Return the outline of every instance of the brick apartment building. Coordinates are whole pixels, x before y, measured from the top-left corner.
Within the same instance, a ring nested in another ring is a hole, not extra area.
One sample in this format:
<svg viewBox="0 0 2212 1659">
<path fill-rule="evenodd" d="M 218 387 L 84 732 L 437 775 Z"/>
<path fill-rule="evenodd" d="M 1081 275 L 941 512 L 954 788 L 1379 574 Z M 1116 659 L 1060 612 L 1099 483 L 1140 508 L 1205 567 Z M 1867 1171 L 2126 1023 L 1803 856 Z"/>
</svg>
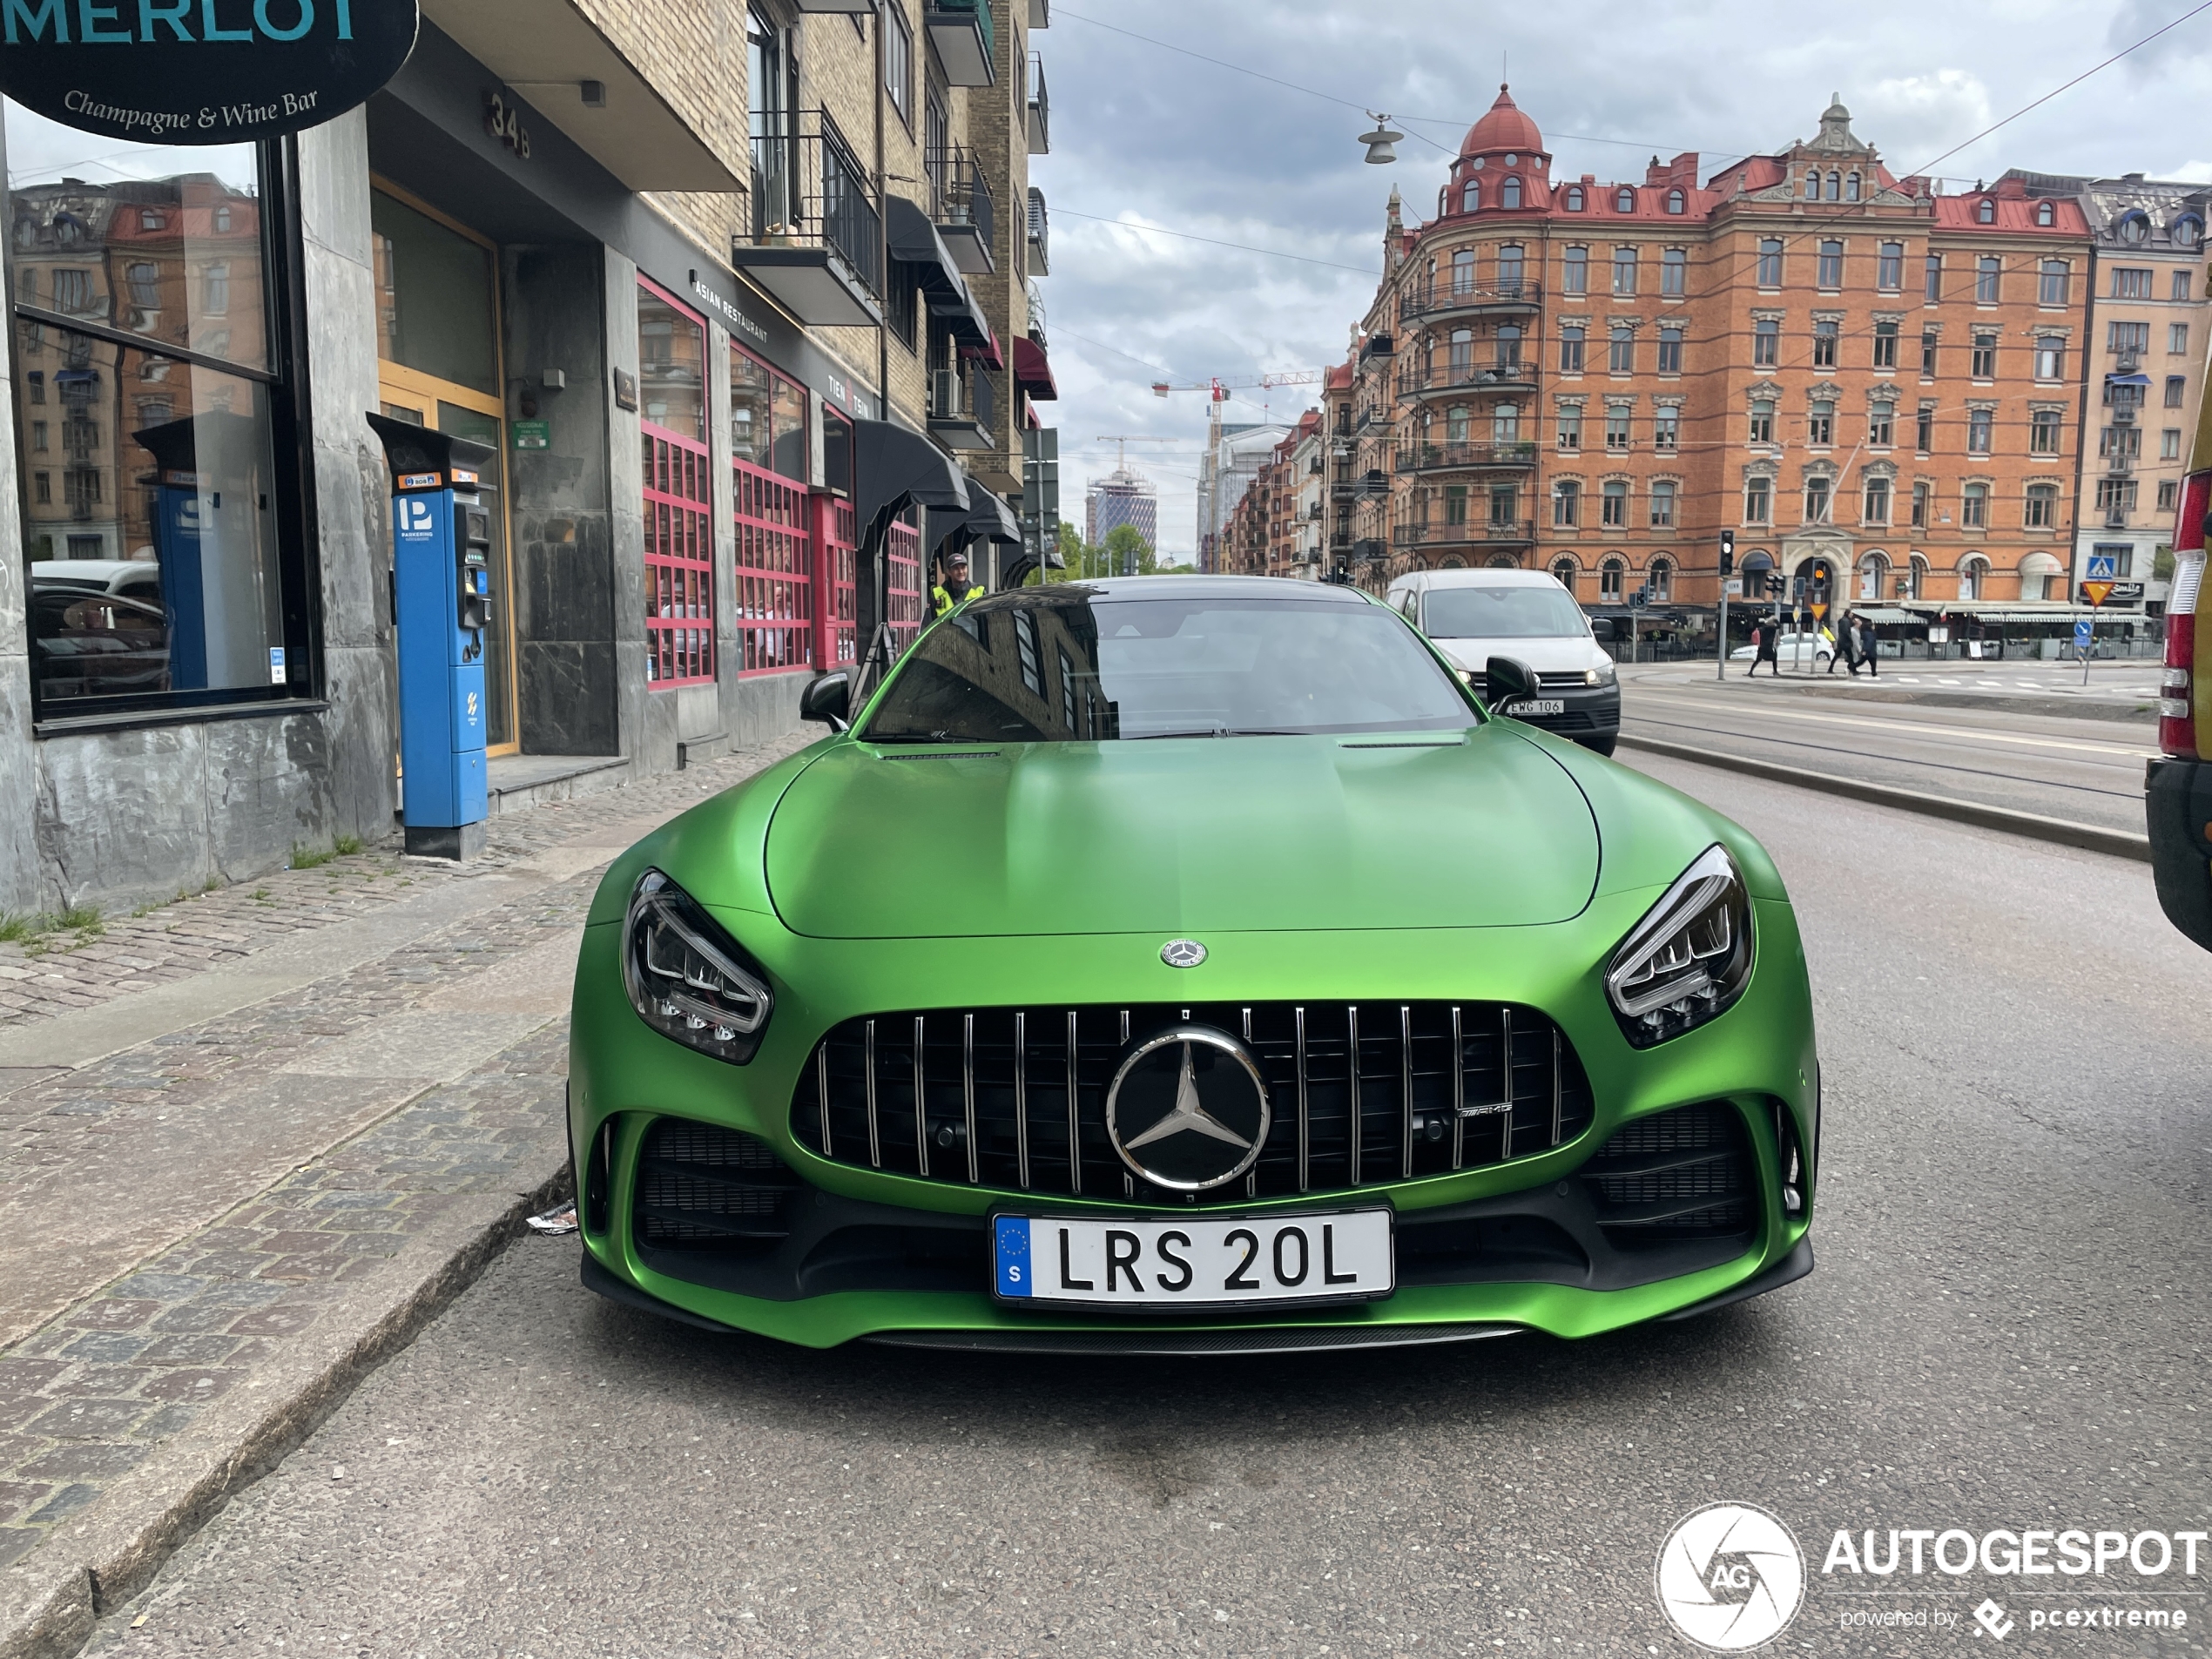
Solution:
<svg viewBox="0 0 2212 1659">
<path fill-rule="evenodd" d="M 2103 555 L 2122 585 L 2107 602 L 2108 609 L 2159 608 L 2166 597 L 2172 565 L 2170 542 L 2190 436 L 2196 428 L 2204 391 L 2212 287 L 2208 286 L 2204 227 L 2212 213 L 2212 190 L 2202 185 L 2150 180 L 2137 173 L 2114 179 L 2015 172 L 2031 196 L 2070 199 L 2079 204 L 2094 233 L 2090 332 L 2083 351 L 2090 395 L 2085 405 L 2096 442 L 2082 444 L 2083 478 L 2073 564 L 2075 583 L 2088 576 L 2091 556 Z"/>
<path fill-rule="evenodd" d="M 1328 403 L 1335 444 L 1331 555 L 1352 578 L 1379 587 L 1405 568 L 1501 564 L 1553 570 L 1588 606 L 1617 604 L 1641 586 L 1656 603 L 1710 608 L 1719 597 L 1718 534 L 1731 529 L 1750 596 L 1820 587 L 1838 604 L 2020 609 L 2068 600 L 2084 493 L 2110 493 L 2082 474 L 2084 407 L 2128 397 L 2118 361 L 2093 334 L 2097 249 L 2083 181 L 2006 179 L 1965 194 L 1939 194 L 1929 179 L 1894 176 L 1834 102 L 1811 138 L 1703 176 L 1696 153 L 1658 160 L 1635 182 L 1554 179 L 1538 126 L 1503 90 L 1453 159 L 1433 219 L 1409 225 L 1395 191 L 1386 211 L 1386 274 Z M 2202 333 L 2161 271 L 2156 346 Z M 2202 210 L 2170 201 L 2154 212 L 2160 240 L 2194 246 Z M 2184 401 L 2195 396 L 2203 344 L 2187 343 Z"/>
<path fill-rule="evenodd" d="M 597 786 L 789 729 L 810 675 L 912 635 L 935 552 L 972 542 L 987 577 L 1008 574 L 1022 552 L 1025 437 L 1053 389 L 1038 293 L 1049 235 L 1028 160 L 1049 147 L 1049 97 L 1033 39 L 1049 0 L 426 0 L 414 56 L 365 106 L 286 141 L 168 152 L 112 143 L 7 108 L 9 377 L 8 556 L 0 559 L 0 912 L 132 901 L 281 866 L 293 848 L 389 833 L 397 800 L 395 674 L 384 454 L 363 420 L 372 411 L 490 443 L 493 603 L 486 658 L 492 799 Z M 187 487 L 193 606 L 156 529 L 155 478 Z"/>
</svg>

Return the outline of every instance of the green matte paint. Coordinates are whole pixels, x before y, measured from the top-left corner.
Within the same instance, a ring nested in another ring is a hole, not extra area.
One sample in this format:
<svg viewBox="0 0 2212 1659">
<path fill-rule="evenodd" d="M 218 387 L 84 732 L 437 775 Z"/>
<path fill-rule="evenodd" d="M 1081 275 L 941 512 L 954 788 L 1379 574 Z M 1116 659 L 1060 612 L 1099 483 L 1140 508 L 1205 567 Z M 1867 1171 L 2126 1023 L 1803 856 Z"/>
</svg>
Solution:
<svg viewBox="0 0 2212 1659">
<path fill-rule="evenodd" d="M 1817 1066 L 1805 965 L 1795 918 L 1770 860 L 1741 828 L 1663 786 L 1515 721 L 1491 719 L 1452 748 L 1356 751 L 1331 737 L 1004 745 L 1000 759 L 896 761 L 848 736 L 825 740 L 671 821 L 615 861 L 595 899 L 579 955 L 571 1035 L 571 1144 L 587 1146 L 606 1117 L 619 1116 L 610 1231 L 584 1243 L 604 1265 L 655 1297 L 711 1319 L 813 1347 L 898 1329 L 1127 1329 L 1128 1318 L 1006 1310 L 985 1293 L 847 1292 L 783 1302 L 739 1297 L 646 1271 L 628 1247 L 634 1153 L 651 1116 L 675 1115 L 759 1134 L 818 1189 L 910 1209 L 981 1215 L 1022 1195 L 833 1164 L 795 1143 L 788 1122 L 794 1083 L 819 1037 L 846 1018 L 905 1008 L 1189 1001 L 1495 1000 L 1536 1007 L 1558 1022 L 1577 1050 L 1595 1097 L 1592 1127 L 1561 1148 L 1456 1174 L 1360 1187 L 1357 1197 L 1407 1212 L 1537 1187 L 1568 1177 L 1629 1117 L 1723 1097 L 1743 1108 L 1764 1190 L 1761 1239 L 1738 1261 L 1634 1290 L 1603 1291 L 1546 1284 L 1414 1287 L 1357 1308 L 1181 1322 L 1200 1327 L 1501 1321 L 1573 1338 L 1638 1322 L 1705 1300 L 1782 1258 L 1806 1231 L 1782 1211 L 1767 1100 L 1787 1104 L 1805 1149 L 1817 1146 Z M 1648 1051 L 1628 1045 L 1602 994 L 1602 971 L 1619 941 L 1690 860 L 1716 840 L 1730 848 L 1753 896 L 1756 966 L 1740 1001 L 1713 1022 Z M 759 1054 L 736 1068 L 657 1035 L 635 1016 L 620 981 L 619 925 L 634 881 L 651 865 L 697 897 L 771 974 L 778 1004 Z M 1187 933 L 1208 946 L 1204 965 L 1179 971 L 1159 961 L 1160 944 Z M 1250 1205 L 1264 1215 L 1343 1204 L 1339 1190 Z M 1040 1211 L 1115 1213 L 1132 1205 L 1038 1195 Z"/>
</svg>

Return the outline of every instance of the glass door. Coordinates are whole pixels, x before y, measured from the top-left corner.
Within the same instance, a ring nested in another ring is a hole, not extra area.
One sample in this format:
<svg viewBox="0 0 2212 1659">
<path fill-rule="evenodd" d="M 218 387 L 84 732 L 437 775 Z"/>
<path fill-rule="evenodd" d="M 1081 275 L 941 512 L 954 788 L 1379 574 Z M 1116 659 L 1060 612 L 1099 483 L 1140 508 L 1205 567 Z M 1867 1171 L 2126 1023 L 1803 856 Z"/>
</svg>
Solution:
<svg viewBox="0 0 2212 1659">
<path fill-rule="evenodd" d="M 493 604 L 486 639 L 488 753 L 517 753 L 514 589 L 507 508 L 507 463 L 495 246 L 380 181 L 372 196 L 379 352 L 380 401 L 383 414 L 488 444 L 495 455 L 482 483 L 491 524 Z"/>
</svg>

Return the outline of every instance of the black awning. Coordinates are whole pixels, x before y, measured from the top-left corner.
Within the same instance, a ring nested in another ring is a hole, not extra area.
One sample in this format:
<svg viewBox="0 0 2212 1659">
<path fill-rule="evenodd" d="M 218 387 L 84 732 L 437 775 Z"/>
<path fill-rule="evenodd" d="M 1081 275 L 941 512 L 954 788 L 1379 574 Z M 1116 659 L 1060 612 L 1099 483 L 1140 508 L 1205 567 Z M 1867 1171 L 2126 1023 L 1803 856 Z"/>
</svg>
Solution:
<svg viewBox="0 0 2212 1659">
<path fill-rule="evenodd" d="M 853 422 L 856 465 L 855 509 L 858 520 L 864 527 L 887 510 L 893 516 L 909 506 L 954 509 L 964 515 L 969 509 L 969 494 L 964 475 L 944 451 L 920 434 L 891 422 L 864 419 Z"/>
<path fill-rule="evenodd" d="M 969 487 L 970 505 L 963 509 L 932 508 L 928 516 L 927 545 L 931 551 L 949 543 L 991 542 L 1018 545 L 1023 539 L 1015 516 L 1005 501 L 970 479 Z"/>
<path fill-rule="evenodd" d="M 977 539 L 1018 545 L 1023 538 L 1014 515 L 1005 500 L 971 482 L 970 493 L 972 505 L 968 519 L 969 532 Z"/>
<path fill-rule="evenodd" d="M 894 195 L 887 198 L 886 246 L 891 258 L 910 266 L 924 293 L 930 313 L 944 319 L 952 334 L 963 343 L 982 347 L 992 339 L 988 321 L 942 239 L 921 206 L 906 198 Z"/>
</svg>

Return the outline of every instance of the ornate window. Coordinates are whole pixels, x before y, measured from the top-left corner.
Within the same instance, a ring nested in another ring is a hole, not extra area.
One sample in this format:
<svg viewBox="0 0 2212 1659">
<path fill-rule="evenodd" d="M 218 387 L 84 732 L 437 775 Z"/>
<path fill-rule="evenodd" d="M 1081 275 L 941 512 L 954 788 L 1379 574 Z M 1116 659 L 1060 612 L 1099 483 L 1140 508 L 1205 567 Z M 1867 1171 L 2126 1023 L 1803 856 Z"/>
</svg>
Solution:
<svg viewBox="0 0 2212 1659">
<path fill-rule="evenodd" d="M 1567 211 L 1579 212 L 1585 211 L 1585 194 L 1581 185 L 1571 185 L 1565 193 L 1565 206 Z"/>
<path fill-rule="evenodd" d="M 1561 325 L 1560 334 L 1559 369 L 1561 374 L 1580 374 L 1584 366 L 1585 330 L 1581 325 Z"/>
<path fill-rule="evenodd" d="M 1976 204 L 1975 217 L 1978 223 L 1985 225 L 1994 224 L 1996 218 L 1995 201 L 1985 196 Z"/>
<path fill-rule="evenodd" d="M 2070 285 L 2070 265 L 2066 260 L 2044 260 L 2040 268 L 2038 300 L 2040 306 L 2063 307 L 2068 302 Z"/>
<path fill-rule="evenodd" d="M 1672 528 L 1675 523 L 1677 485 L 1671 481 L 1658 481 L 1651 484 L 1649 503 L 1649 522 L 1652 528 Z"/>
<path fill-rule="evenodd" d="M 1503 295 L 1516 296 L 1521 292 L 1525 261 L 1523 247 L 1516 243 L 1501 246 L 1498 250 L 1497 292 Z"/>
<path fill-rule="evenodd" d="M 1521 208 L 1522 205 L 1522 183 L 1518 176 L 1510 176 L 1501 184 L 1501 206 L 1502 209 L 1514 210 Z"/>
<path fill-rule="evenodd" d="M 1682 248 L 1669 248 L 1663 253 L 1661 276 L 1661 293 L 1662 296 L 1681 297 L 1686 291 L 1687 253 Z"/>
<path fill-rule="evenodd" d="M 1818 244 L 1817 280 L 1818 287 L 1826 290 L 1840 289 L 1843 284 L 1844 243 L 1836 239 L 1826 239 Z"/>
<path fill-rule="evenodd" d="M 2058 488 L 2055 484 L 2040 483 L 2027 486 L 2024 513 L 2024 526 L 2029 529 L 2053 529 L 2057 522 Z"/>
<path fill-rule="evenodd" d="M 1553 561 L 1549 572 L 1572 594 L 1575 589 L 1578 569 L 1575 560 L 1570 556 L 1562 555 Z"/>
<path fill-rule="evenodd" d="M 1553 523 L 1555 527 L 1570 528 L 1579 525 L 1581 484 L 1572 481 L 1563 481 L 1554 484 L 1553 491 Z M 1570 577 L 1563 578 L 1572 583 Z"/>
<path fill-rule="evenodd" d="M 2051 227 L 2054 223 L 2054 206 L 2049 200 L 2039 203 L 2035 216 L 2035 223 L 2040 227 Z"/>
<path fill-rule="evenodd" d="M 1628 485 L 1624 480 L 1607 481 L 1602 487 L 1602 523 L 1608 527 L 1625 527 L 1627 520 Z"/>
<path fill-rule="evenodd" d="M 1600 576 L 1600 600 L 1618 603 L 1622 595 L 1625 564 L 1618 556 L 1608 556 L 1602 563 Z"/>
<path fill-rule="evenodd" d="M 1463 194 L 1463 210 L 1467 212 L 1480 212 L 1481 206 L 1481 185 L 1480 180 L 1474 180 L 1466 185 Z"/>
<path fill-rule="evenodd" d="M 1568 294 L 1583 294 L 1588 293 L 1588 249 L 1582 246 L 1569 246 L 1563 251 L 1561 292 Z"/>
<path fill-rule="evenodd" d="M 1615 202 L 1615 211 L 1623 214 L 1634 213 L 1636 206 L 1635 193 L 1632 187 L 1623 186 L 1617 190 Z"/>
<path fill-rule="evenodd" d="M 1891 448 L 1893 439 L 1893 423 L 1894 404 L 1885 400 L 1877 400 L 1870 403 L 1868 440 L 1870 447 L 1882 448 Z"/>
<path fill-rule="evenodd" d="M 1769 368 L 1777 366 L 1778 357 L 1778 344 L 1781 324 L 1778 319 L 1761 318 L 1755 324 L 1752 362 L 1755 367 Z"/>
<path fill-rule="evenodd" d="M 1893 370 L 1898 367 L 1898 324 L 1892 321 L 1875 323 L 1871 341 L 1871 364 L 1874 368 Z"/>
<path fill-rule="evenodd" d="M 1679 326 L 1661 327 L 1658 332 L 1658 372 L 1662 374 L 1678 374 L 1682 372 L 1683 331 Z"/>
<path fill-rule="evenodd" d="M 1971 483 L 1963 486 L 1961 495 L 1961 524 L 1967 528 L 1986 528 L 1987 522 L 1987 504 L 1988 485 L 1981 483 Z"/>
<path fill-rule="evenodd" d="M 1764 524 L 1771 522 L 1772 482 L 1770 479 L 1764 476 L 1748 478 L 1745 484 L 1743 519 L 1747 524 Z"/>
<path fill-rule="evenodd" d="M 1877 289 L 1885 292 L 1896 292 L 1901 288 L 1905 248 L 1901 242 L 1884 242 L 1878 246 Z"/>
<path fill-rule="evenodd" d="M 1861 175 L 1855 171 L 1847 175 L 1845 183 L 1844 200 L 1855 203 L 1860 199 Z"/>
<path fill-rule="evenodd" d="M 1892 482 L 1887 476 L 1870 475 L 1865 479 L 1863 485 L 1862 522 L 1868 526 L 1886 526 L 1890 521 Z"/>
<path fill-rule="evenodd" d="M 1669 190 L 1666 198 L 1665 211 L 1671 215 L 1682 215 L 1686 210 L 1686 199 L 1683 192 L 1678 188 Z"/>
<path fill-rule="evenodd" d="M 1821 525 L 1830 523 L 1830 507 L 1832 481 L 1824 475 L 1808 477 L 1804 483 L 1804 523 L 1809 525 Z"/>
<path fill-rule="evenodd" d="M 1820 320 L 1814 323 L 1811 363 L 1815 368 L 1837 367 L 1840 324 L 1831 320 Z"/>
<path fill-rule="evenodd" d="M 1813 400 L 1809 406 L 1807 429 L 1807 442 L 1811 447 L 1824 448 L 1831 446 L 1833 442 L 1834 404 L 1831 400 Z"/>
<path fill-rule="evenodd" d="M 1777 288 L 1782 286 L 1784 243 L 1779 238 L 1766 238 L 1759 241 L 1757 262 L 1757 286 L 1762 288 Z"/>
<path fill-rule="evenodd" d="M 1667 603 L 1671 599 L 1671 586 L 1673 573 L 1672 561 L 1663 556 L 1656 556 L 1648 566 L 1646 585 L 1650 597 L 1654 602 Z"/>
<path fill-rule="evenodd" d="M 1637 290 L 1637 250 L 1633 246 L 1620 246 L 1614 251 L 1612 268 L 1612 293 L 1617 296 L 1634 296 Z"/>
<path fill-rule="evenodd" d="M 1774 419 L 1776 405 L 1770 398 L 1752 401 L 1750 413 L 1748 442 L 1758 445 L 1771 444 L 1774 441 Z"/>
</svg>

